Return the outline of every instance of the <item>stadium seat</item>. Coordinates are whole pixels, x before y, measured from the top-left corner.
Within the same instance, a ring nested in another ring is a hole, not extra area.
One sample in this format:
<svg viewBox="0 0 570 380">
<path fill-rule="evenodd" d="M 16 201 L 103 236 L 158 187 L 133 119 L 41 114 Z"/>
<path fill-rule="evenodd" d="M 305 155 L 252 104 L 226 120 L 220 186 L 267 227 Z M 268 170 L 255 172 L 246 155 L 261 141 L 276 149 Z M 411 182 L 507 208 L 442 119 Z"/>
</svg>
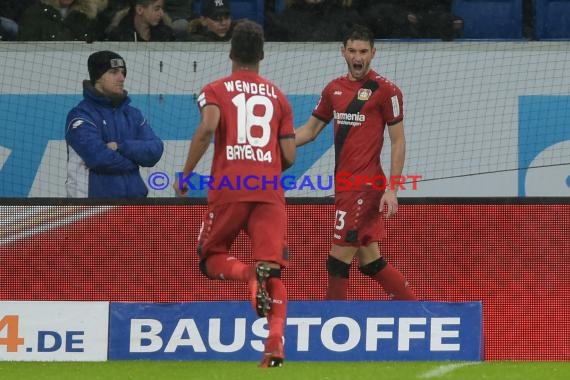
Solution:
<svg viewBox="0 0 570 380">
<path fill-rule="evenodd" d="M 255 21 L 263 26 L 264 24 L 264 0 L 228 0 L 231 9 L 232 19 L 237 20 L 242 18 L 246 18 L 250 20 Z M 201 6 L 201 0 L 195 0 L 193 4 L 193 8 L 198 16 L 200 14 Z"/>
<path fill-rule="evenodd" d="M 286 7 L 286 5 L 285 0 L 275 0 L 274 4 L 275 9 L 275 13 L 279 13 L 283 11 Z"/>
<path fill-rule="evenodd" d="M 535 26 L 535 35 L 538 40 L 550 39 L 570 39 L 570 0 L 534 0 Z"/>
<path fill-rule="evenodd" d="M 464 19 L 464 29 L 462 38 L 471 39 L 522 39 L 522 0 L 453 0 L 452 5 L 452 13 Z"/>
</svg>

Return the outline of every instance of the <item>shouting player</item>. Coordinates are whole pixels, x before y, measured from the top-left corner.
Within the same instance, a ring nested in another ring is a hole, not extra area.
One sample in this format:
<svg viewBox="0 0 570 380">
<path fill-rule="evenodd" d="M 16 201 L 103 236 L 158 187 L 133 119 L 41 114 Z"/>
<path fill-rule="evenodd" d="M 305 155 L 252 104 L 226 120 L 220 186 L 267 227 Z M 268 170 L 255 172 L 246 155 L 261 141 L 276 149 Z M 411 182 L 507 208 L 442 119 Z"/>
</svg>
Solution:
<svg viewBox="0 0 570 380">
<path fill-rule="evenodd" d="M 360 178 L 386 178 L 380 163 L 380 155 L 384 140 L 384 131 L 387 125 L 391 143 L 390 178 L 401 178 L 405 156 L 405 139 L 403 123 L 403 102 L 401 90 L 394 84 L 371 69 L 370 65 L 375 53 L 373 34 L 366 28 L 356 25 L 345 38 L 341 50 L 348 67 L 348 73 L 330 82 L 322 92 L 320 100 L 306 123 L 296 131 L 296 145 L 301 146 L 315 139 L 327 124 L 334 118 L 335 174 L 342 173 L 343 178 L 352 178 L 352 183 L 358 184 Z M 326 298 L 330 300 L 345 300 L 347 296 L 350 266 L 356 255 L 360 272 L 374 279 L 395 300 L 417 300 L 416 296 L 401 273 L 385 260 L 380 253 L 379 243 L 385 236 L 384 221 L 381 214 L 386 206 L 386 217 L 394 217 L 398 208 L 397 191 L 399 187 L 389 184 L 366 185 L 350 188 L 336 186 L 335 193 L 336 218 L 333 233 L 333 244 L 326 263 L 328 278 Z M 387 190 L 377 191 L 378 186 Z"/>
<path fill-rule="evenodd" d="M 253 21 L 242 21 L 235 27 L 231 41 L 230 58 L 232 62 L 232 74 L 204 86 L 197 100 L 201 115 L 200 123 L 192 139 L 183 173 L 175 183 L 176 194 L 184 197 L 190 186 L 186 181 L 209 146 L 211 138 L 215 137 L 215 150 L 211 169 L 212 185 L 208 193 L 208 211 L 203 219 L 198 246 L 201 270 L 209 279 L 245 281 L 249 284 L 254 308 L 260 317 L 267 317 L 269 328 L 261 367 L 280 367 L 284 359 L 283 338 L 286 319 L 287 293 L 281 278 L 281 270 L 288 262 L 288 250 L 286 244 L 286 214 L 283 188 L 278 185 L 282 170 L 293 164 L 296 152 L 291 107 L 284 94 L 273 84 L 259 75 L 259 65 L 264 55 L 263 46 L 264 42 L 263 29 Z M 256 264 L 250 267 L 229 254 L 230 247 L 242 228 L 252 241 L 252 254 Z M 258 184 L 250 183 L 242 184 L 243 179 L 252 173 L 265 180 Z"/>
</svg>

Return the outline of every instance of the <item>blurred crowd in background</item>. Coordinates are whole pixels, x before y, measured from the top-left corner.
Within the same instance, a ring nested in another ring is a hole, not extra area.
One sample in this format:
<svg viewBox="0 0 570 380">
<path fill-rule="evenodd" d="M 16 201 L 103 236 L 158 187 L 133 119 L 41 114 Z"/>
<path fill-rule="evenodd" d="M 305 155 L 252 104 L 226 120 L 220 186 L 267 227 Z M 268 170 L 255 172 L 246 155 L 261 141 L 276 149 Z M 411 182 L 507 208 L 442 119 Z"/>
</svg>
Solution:
<svg viewBox="0 0 570 380">
<path fill-rule="evenodd" d="M 0 40 L 11 41 L 199 41 L 213 42 L 230 40 L 234 24 L 240 20 L 232 16 L 232 1 L 223 0 L 0 0 Z M 354 24 L 364 24 L 373 31 L 377 39 L 434 39 L 449 41 L 462 37 L 463 19 L 452 13 L 452 0 L 265 0 L 263 10 L 263 25 L 267 41 L 340 41 L 345 32 Z M 523 14 L 524 38 L 533 39 L 532 18 L 528 16 L 532 10 L 532 0 L 524 0 Z"/>
</svg>

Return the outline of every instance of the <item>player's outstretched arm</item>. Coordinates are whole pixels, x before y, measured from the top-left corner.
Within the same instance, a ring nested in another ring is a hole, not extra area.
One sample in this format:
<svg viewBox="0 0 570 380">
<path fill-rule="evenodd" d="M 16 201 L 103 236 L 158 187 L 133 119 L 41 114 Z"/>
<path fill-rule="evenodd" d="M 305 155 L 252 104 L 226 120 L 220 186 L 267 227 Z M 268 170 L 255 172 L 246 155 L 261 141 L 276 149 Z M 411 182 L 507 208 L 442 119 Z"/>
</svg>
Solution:
<svg viewBox="0 0 570 380">
<path fill-rule="evenodd" d="M 391 149 L 390 182 L 387 187 L 385 192 L 381 199 L 380 206 L 380 212 L 383 212 L 386 206 L 386 218 L 392 217 L 397 213 L 398 207 L 397 191 L 398 191 L 400 184 L 392 181 L 395 178 L 399 178 L 402 174 L 405 158 L 406 143 L 403 124 L 403 121 L 388 127 L 391 144 Z"/>
<path fill-rule="evenodd" d="M 295 132 L 295 145 L 300 146 L 304 145 L 309 142 L 313 141 L 323 129 L 326 125 L 326 123 L 319 119 L 311 115 L 305 124 L 299 128 Z"/>
<path fill-rule="evenodd" d="M 220 111 L 217 105 L 206 105 L 201 112 L 201 121 L 192 139 L 184 167 L 182 177 L 186 178 L 192 173 L 199 161 L 207 150 L 211 140 L 218 126 L 220 119 Z M 177 178 L 174 184 L 174 188 L 177 196 L 184 196 L 188 191 L 188 185 L 185 183 L 180 184 Z"/>
<path fill-rule="evenodd" d="M 406 146 L 406 141 L 404 131 L 403 120 L 398 123 L 388 127 L 389 134 L 391 143 L 391 153 L 390 174 L 390 178 L 395 178 L 401 176 L 403 169 L 405 160 Z M 390 186 L 390 190 L 393 187 L 397 191 L 399 187 L 395 184 L 396 186 Z"/>
<path fill-rule="evenodd" d="M 281 151 L 282 159 L 282 170 L 285 170 L 293 165 L 296 157 L 296 151 L 295 138 L 291 137 L 280 138 L 279 142 Z"/>
</svg>

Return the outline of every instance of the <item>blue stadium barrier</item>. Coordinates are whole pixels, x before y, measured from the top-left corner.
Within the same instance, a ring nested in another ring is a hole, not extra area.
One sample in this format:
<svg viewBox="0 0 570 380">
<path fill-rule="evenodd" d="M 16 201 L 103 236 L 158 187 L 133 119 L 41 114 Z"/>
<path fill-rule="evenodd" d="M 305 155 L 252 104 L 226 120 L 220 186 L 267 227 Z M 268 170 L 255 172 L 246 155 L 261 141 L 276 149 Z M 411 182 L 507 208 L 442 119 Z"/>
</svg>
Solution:
<svg viewBox="0 0 570 380">
<path fill-rule="evenodd" d="M 482 301 L 458 302 L 408 301 L 289 301 L 287 309 L 285 352 L 288 361 L 345 361 L 462 361 L 477 362 L 483 359 L 482 332 L 483 306 Z M 256 318 L 248 301 L 224 302 L 149 303 L 113 302 L 109 308 L 108 339 L 107 360 L 218 360 L 247 361 L 261 356 L 265 320 Z"/>
<path fill-rule="evenodd" d="M 265 11 L 265 7 L 264 0 L 228 0 L 231 10 L 232 19 L 237 20 L 242 18 L 246 18 L 250 20 L 255 21 L 263 26 L 265 19 L 264 15 Z M 201 6 L 201 0 L 195 0 L 193 4 L 193 8 L 196 14 L 200 16 Z"/>
<path fill-rule="evenodd" d="M 522 0 L 454 0 L 452 4 L 452 13 L 464 19 L 464 29 L 462 38 L 469 39 L 522 39 Z"/>
<path fill-rule="evenodd" d="M 570 0 L 534 0 L 535 26 L 535 35 L 538 40 L 550 39 L 570 39 Z"/>
</svg>

